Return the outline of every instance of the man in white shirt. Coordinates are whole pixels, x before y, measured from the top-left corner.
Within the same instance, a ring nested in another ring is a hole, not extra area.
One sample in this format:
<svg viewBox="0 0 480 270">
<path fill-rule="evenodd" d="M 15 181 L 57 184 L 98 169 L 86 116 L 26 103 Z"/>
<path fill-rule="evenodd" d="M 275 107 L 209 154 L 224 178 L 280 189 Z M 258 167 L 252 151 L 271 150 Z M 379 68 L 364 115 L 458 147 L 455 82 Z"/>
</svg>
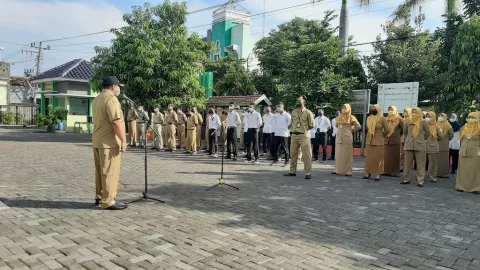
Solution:
<svg viewBox="0 0 480 270">
<path fill-rule="evenodd" d="M 339 111 L 337 111 L 334 116 L 332 122 L 332 135 L 331 139 L 332 149 L 331 155 L 329 159 L 330 160 L 335 160 L 335 155 L 336 139 L 337 131 L 336 118 L 338 117 L 339 113 Z"/>
<path fill-rule="evenodd" d="M 317 126 L 310 131 L 313 144 L 313 159 L 318 162 L 319 148 L 321 146 L 323 151 L 322 154 L 322 163 L 326 163 L 327 153 L 327 133 L 331 126 L 330 120 L 324 115 L 324 110 L 320 109 L 315 119 L 315 125 Z M 313 135 L 312 133 L 313 130 Z"/>
<path fill-rule="evenodd" d="M 263 123 L 261 115 L 255 111 L 255 104 L 251 102 L 248 109 L 246 125 L 245 128 L 248 129 L 247 134 L 246 146 L 247 150 L 247 158 L 246 163 L 252 162 L 256 164 L 260 162 L 258 160 L 259 156 L 258 133 L 259 128 L 261 127 Z M 251 146 L 253 146 L 255 160 L 252 161 Z"/>
<path fill-rule="evenodd" d="M 214 158 L 218 157 L 217 153 L 218 149 L 217 140 L 217 132 L 220 127 L 221 127 L 221 123 L 220 119 L 213 108 L 209 108 L 207 118 L 208 116 L 208 124 L 209 130 L 208 134 L 209 138 L 209 156 L 214 157 Z"/>
<path fill-rule="evenodd" d="M 272 148 L 273 142 L 272 128 L 272 124 L 274 117 L 274 116 L 271 111 L 271 107 L 266 107 L 265 112 L 265 113 L 262 118 L 263 122 L 263 152 L 262 156 L 266 154 L 267 154 L 267 148 L 271 153 L 270 149 Z"/>
<path fill-rule="evenodd" d="M 227 118 L 227 124 L 226 122 L 227 128 L 227 159 L 231 159 L 234 161 L 238 160 L 237 159 L 237 129 L 238 127 L 241 123 L 240 116 L 236 111 L 234 102 L 230 102 L 229 108 L 229 112 Z M 232 156 L 232 147 L 233 149 L 233 159 Z"/>
<path fill-rule="evenodd" d="M 284 167 L 289 164 L 289 152 L 288 141 L 290 136 L 290 132 L 289 127 L 291 124 L 291 115 L 284 111 L 284 103 L 279 103 L 276 107 L 277 114 L 275 115 L 274 122 L 274 129 L 273 131 L 275 135 L 274 138 L 274 145 L 272 153 L 273 162 L 271 166 L 275 166 L 279 164 L 279 150 L 283 150 L 285 157 L 285 163 L 281 166 Z"/>
</svg>

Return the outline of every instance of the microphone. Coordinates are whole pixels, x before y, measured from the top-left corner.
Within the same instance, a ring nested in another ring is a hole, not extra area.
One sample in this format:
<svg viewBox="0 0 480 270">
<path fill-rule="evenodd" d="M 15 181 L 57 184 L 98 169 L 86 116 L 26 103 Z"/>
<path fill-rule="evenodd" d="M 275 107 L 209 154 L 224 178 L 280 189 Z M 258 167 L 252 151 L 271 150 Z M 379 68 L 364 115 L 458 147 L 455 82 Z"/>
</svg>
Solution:
<svg viewBox="0 0 480 270">
<path fill-rule="evenodd" d="M 124 94 L 122 94 L 122 97 L 128 102 L 134 103 L 133 100 L 128 97 Z"/>
</svg>

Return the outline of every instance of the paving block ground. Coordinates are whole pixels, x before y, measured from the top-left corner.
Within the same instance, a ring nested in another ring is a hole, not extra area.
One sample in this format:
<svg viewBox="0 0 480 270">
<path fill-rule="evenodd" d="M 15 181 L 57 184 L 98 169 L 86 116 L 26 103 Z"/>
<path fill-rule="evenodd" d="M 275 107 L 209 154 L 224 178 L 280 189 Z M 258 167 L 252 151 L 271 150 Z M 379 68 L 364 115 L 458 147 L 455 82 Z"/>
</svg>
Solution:
<svg viewBox="0 0 480 270">
<path fill-rule="evenodd" d="M 332 175 L 333 162 L 314 164 L 312 180 L 305 180 L 302 163 L 296 177 L 284 178 L 285 168 L 269 166 L 266 160 L 257 165 L 228 161 L 225 165 L 225 182 L 240 187 L 239 191 L 223 185 L 206 192 L 207 187 L 217 184 L 220 173 L 220 159 L 211 159 L 203 155 L 193 157 L 179 153 L 148 151 L 149 195 L 162 199 L 167 203 L 143 202 L 132 204 L 124 211 L 106 211 L 93 207 L 94 185 L 93 154 L 89 134 L 49 134 L 19 129 L 0 129 L 0 269 L 283 269 L 480 269 L 480 196 L 455 192 L 455 177 L 440 179 L 436 185 L 427 181 L 424 188 L 399 185 L 401 179 L 384 177 L 381 181 L 363 180 L 363 160 L 357 157 L 354 162 L 354 176 L 349 178 Z M 122 171 L 118 199 L 129 200 L 141 196 L 144 188 L 144 161 L 141 149 L 131 149 L 122 156 Z"/>
</svg>

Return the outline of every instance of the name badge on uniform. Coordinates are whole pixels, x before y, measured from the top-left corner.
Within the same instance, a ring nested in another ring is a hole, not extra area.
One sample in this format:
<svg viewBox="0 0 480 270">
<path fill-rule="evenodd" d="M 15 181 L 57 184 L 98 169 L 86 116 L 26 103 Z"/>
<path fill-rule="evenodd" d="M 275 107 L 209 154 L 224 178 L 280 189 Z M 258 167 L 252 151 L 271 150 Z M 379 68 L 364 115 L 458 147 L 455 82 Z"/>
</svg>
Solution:
<svg viewBox="0 0 480 270">
<path fill-rule="evenodd" d="M 470 140 L 472 136 L 470 135 L 468 135 L 466 136 L 468 140 Z"/>
<path fill-rule="evenodd" d="M 296 128 L 300 128 L 301 126 L 302 125 L 298 122 L 296 126 Z"/>
</svg>

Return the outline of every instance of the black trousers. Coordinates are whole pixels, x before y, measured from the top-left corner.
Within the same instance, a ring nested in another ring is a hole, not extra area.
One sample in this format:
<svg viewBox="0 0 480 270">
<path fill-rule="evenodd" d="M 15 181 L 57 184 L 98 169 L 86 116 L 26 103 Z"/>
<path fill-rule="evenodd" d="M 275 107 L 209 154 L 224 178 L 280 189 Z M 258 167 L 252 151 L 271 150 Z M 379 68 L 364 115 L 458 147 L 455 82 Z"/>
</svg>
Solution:
<svg viewBox="0 0 480 270">
<path fill-rule="evenodd" d="M 451 171 L 454 172 L 456 172 L 458 168 L 459 156 L 459 150 L 454 149 L 450 149 L 449 154 L 450 158 L 451 156 L 452 162 Z"/>
<path fill-rule="evenodd" d="M 259 156 L 259 152 L 258 133 L 258 129 L 254 128 L 249 128 L 247 134 L 247 141 L 246 145 L 247 153 L 247 160 L 252 160 L 252 157 L 251 152 L 253 146 L 254 156 L 255 160 L 258 160 Z"/>
<path fill-rule="evenodd" d="M 232 150 L 233 148 L 233 156 L 236 157 L 237 155 L 237 127 L 228 127 L 227 130 L 227 157 L 231 157 Z"/>
<path fill-rule="evenodd" d="M 319 133 L 316 133 L 313 145 L 313 151 L 312 153 L 315 160 L 318 160 L 319 150 L 319 149 L 321 146 L 323 151 L 322 154 L 322 160 L 325 161 L 327 156 L 327 134 L 323 132 Z"/>
<path fill-rule="evenodd" d="M 267 149 L 269 149 L 270 151 L 271 146 L 273 143 L 272 138 L 272 134 L 270 133 L 263 133 L 263 153 L 267 153 Z"/>
<path fill-rule="evenodd" d="M 331 139 L 332 146 L 331 159 L 335 159 L 335 154 L 336 140 L 336 136 L 332 136 Z"/>
<path fill-rule="evenodd" d="M 209 134 L 208 132 L 209 140 L 209 154 L 212 155 L 212 154 L 217 152 L 218 151 L 217 138 L 217 133 L 216 129 L 209 129 Z M 214 153 L 213 151 L 214 149 Z"/>
<path fill-rule="evenodd" d="M 244 152 L 248 151 L 247 150 L 248 134 L 248 130 L 244 132 L 244 143 L 243 148 L 244 146 Z"/>
<path fill-rule="evenodd" d="M 272 156 L 274 159 L 274 161 L 279 161 L 279 155 L 280 151 L 283 151 L 285 156 L 285 162 L 288 162 L 290 154 L 289 153 L 289 141 L 290 137 L 286 137 L 276 136 L 274 138 L 274 149 L 272 152 Z"/>
<path fill-rule="evenodd" d="M 275 146 L 275 134 L 273 131 L 270 135 L 270 142 L 271 140 L 270 146 L 270 150 L 269 148 L 270 154 L 272 157 L 273 153 Z"/>
</svg>

